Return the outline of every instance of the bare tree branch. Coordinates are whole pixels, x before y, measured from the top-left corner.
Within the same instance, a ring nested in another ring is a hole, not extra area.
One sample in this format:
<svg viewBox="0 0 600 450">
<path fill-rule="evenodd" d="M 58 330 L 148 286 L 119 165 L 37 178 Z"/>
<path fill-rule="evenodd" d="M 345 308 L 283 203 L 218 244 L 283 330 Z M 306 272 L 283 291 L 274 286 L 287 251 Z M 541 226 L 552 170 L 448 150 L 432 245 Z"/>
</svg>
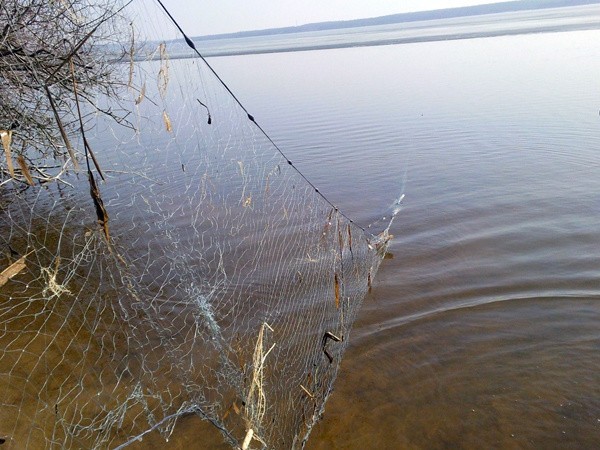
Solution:
<svg viewBox="0 0 600 450">
<path fill-rule="evenodd" d="M 125 115 L 113 110 L 104 111 L 96 108 L 93 101 L 100 94 L 114 96 L 124 87 L 121 81 L 115 81 L 114 49 L 123 49 L 130 41 L 132 31 L 121 10 L 130 2 L 126 0 L 0 0 L 0 130 L 11 130 L 15 155 L 28 161 L 28 170 L 38 173 L 37 166 L 49 166 L 49 160 L 56 160 L 56 166 L 62 168 L 65 161 L 72 160 L 73 168 L 77 168 L 76 151 L 72 144 L 82 135 L 84 122 L 78 118 L 74 89 L 77 85 L 79 101 L 87 105 L 97 113 L 104 114 L 119 123 L 130 126 Z M 0 183 L 4 184 L 8 173 L 6 162 L 3 158 L 0 162 Z M 30 183 L 23 174 L 18 181 Z"/>
</svg>

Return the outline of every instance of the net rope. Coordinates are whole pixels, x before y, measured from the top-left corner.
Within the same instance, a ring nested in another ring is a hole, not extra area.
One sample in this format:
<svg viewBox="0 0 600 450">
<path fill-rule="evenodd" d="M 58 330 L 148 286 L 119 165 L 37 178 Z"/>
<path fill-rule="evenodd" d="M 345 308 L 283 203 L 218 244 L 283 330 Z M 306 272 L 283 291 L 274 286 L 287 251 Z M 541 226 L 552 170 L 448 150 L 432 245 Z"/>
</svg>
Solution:
<svg viewBox="0 0 600 450">
<path fill-rule="evenodd" d="M 233 448 L 301 448 L 320 417 L 335 380 L 353 322 L 382 259 L 389 239 L 389 225 L 373 236 L 341 214 L 283 155 L 202 60 L 186 49 L 180 32 L 156 2 L 138 0 L 119 6 L 119 29 L 98 27 L 104 38 L 86 42 L 80 49 L 92 52 L 115 81 L 110 91 L 85 91 L 82 82 L 86 68 L 70 61 L 71 82 L 48 88 L 48 77 L 40 72 L 35 77 L 51 94 L 35 100 L 46 107 L 43 119 L 52 125 L 57 117 L 47 99 L 54 98 L 72 150 L 61 135 L 53 136 L 54 149 L 40 155 L 27 124 L 10 129 L 9 124 L 22 121 L 23 112 L 4 103 L 0 120 L 4 148 L 0 186 L 0 443 L 15 448 L 123 448 L 153 433 L 169 439 L 179 418 L 194 413 L 214 425 Z M 1 11 L 9 27 L 18 27 L 3 2 Z M 77 18 L 82 15 L 65 1 L 63 12 Z"/>
</svg>

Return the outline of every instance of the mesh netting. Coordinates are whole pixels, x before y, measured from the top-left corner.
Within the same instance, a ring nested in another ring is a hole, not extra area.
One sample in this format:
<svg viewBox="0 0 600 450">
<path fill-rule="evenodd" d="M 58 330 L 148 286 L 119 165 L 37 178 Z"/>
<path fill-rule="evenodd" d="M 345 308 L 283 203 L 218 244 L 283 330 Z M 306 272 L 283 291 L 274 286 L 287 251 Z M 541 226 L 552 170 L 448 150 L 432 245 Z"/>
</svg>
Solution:
<svg viewBox="0 0 600 450">
<path fill-rule="evenodd" d="M 331 391 L 353 320 L 382 258 L 389 235 L 369 236 L 330 204 L 272 144 L 200 58 L 168 58 L 182 48 L 181 35 L 155 3 L 137 1 L 119 14 L 134 24 L 126 40 L 96 45 L 97 58 L 111 67 L 114 91 L 78 94 L 77 81 L 49 89 L 61 98 L 58 114 L 69 136 L 70 151 L 63 140 L 54 140 L 54 150 L 40 156 L 28 143 L 27 125 L 3 132 L 4 155 L 0 184 L 0 365 L 0 438 L 15 448 L 116 448 L 152 432 L 169 438 L 179 417 L 195 413 L 215 425 L 232 446 L 242 448 L 294 448 L 303 446 Z M 66 68 L 74 79 L 87 68 L 71 63 Z M 3 120 L 10 124 L 12 111 L 5 107 Z M 76 171 L 69 151 L 80 161 Z M 57 118 L 48 112 L 48 124 Z"/>
</svg>

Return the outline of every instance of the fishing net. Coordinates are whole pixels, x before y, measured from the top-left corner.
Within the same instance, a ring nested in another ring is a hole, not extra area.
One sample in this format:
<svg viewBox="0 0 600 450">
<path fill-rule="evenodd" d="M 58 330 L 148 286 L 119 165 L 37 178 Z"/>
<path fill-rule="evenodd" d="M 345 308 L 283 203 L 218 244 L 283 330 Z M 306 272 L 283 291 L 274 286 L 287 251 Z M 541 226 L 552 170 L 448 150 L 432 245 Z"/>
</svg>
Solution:
<svg viewBox="0 0 600 450">
<path fill-rule="evenodd" d="M 0 184 L 0 411 L 0 448 L 120 448 L 154 433 L 168 439 L 181 416 L 197 415 L 213 424 L 234 448 L 302 448 L 330 393 L 356 313 L 385 252 L 389 227 L 376 236 L 366 233 L 334 207 L 277 148 L 210 69 L 184 42 L 181 34 L 156 2 L 137 1 L 118 11 L 118 20 L 104 23 L 96 18 L 116 9 L 115 2 L 75 11 L 76 2 L 47 2 L 46 11 L 78 24 L 92 13 L 91 26 L 80 33 L 81 48 L 66 47 L 63 59 L 50 59 L 61 80 L 40 71 L 30 53 L 8 55 L 26 66 L 32 81 L 40 83 L 26 110 L 5 95 L 1 120 L 3 151 Z M 112 81 L 109 89 L 95 89 L 86 77 L 90 69 L 77 59 L 85 51 Z M 7 30 L 23 30 L 26 26 L 11 14 L 5 0 L 1 6 Z"/>
</svg>

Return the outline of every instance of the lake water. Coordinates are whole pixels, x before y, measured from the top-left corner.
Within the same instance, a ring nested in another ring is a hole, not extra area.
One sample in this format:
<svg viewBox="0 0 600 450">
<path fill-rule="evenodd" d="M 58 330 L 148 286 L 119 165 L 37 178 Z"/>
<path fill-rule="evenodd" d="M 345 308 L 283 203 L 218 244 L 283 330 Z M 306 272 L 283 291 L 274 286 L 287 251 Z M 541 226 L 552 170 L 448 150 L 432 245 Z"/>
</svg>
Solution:
<svg viewBox="0 0 600 450">
<path fill-rule="evenodd" d="M 351 336 L 324 418 L 313 430 L 307 449 L 494 449 L 600 448 L 600 5 L 217 43 L 209 62 L 294 164 L 334 204 L 363 227 L 380 231 L 394 201 L 404 193 L 403 207 L 390 232 L 395 236 Z M 319 257 L 299 252 L 303 233 L 319 233 L 342 246 L 345 238 L 322 232 L 329 208 L 270 147 L 253 146 L 255 127 L 233 106 L 233 100 L 212 92 L 195 70 L 193 77 L 177 68 L 197 68 L 197 60 L 142 62 L 136 75 L 160 73 L 168 64 L 174 81 L 186 83 L 168 105 L 171 119 L 160 102 L 141 101 L 135 105 L 140 118 L 155 108 L 159 113 L 143 123 L 154 132 L 139 135 L 116 126 L 89 130 L 110 180 L 101 186 L 117 250 L 122 248 L 130 262 L 122 291 L 143 292 L 123 308 L 118 279 L 91 271 L 64 283 L 73 302 L 30 302 L 28 280 L 14 281 L 17 296 L 8 301 L 10 333 L 2 333 L 0 445 L 7 441 L 7 448 L 57 446 L 61 436 L 49 437 L 71 410 L 82 419 L 75 429 L 131 435 L 135 427 L 115 418 L 114 427 L 86 421 L 96 406 L 108 414 L 139 374 L 179 401 L 188 374 L 218 357 L 218 342 L 201 348 L 192 358 L 184 351 L 196 342 L 186 325 L 199 323 L 186 314 L 189 297 L 198 300 L 204 318 L 213 316 L 202 295 L 207 287 L 220 286 L 218 277 L 205 279 L 214 265 L 249 289 L 226 297 L 224 332 L 236 333 L 227 321 L 240 320 L 242 332 L 254 317 L 268 317 L 275 329 L 286 331 L 270 358 L 280 355 L 272 374 L 282 366 L 302 366 L 313 346 L 292 346 L 317 327 L 302 326 L 327 312 L 311 315 L 303 296 L 280 295 L 287 259 L 309 266 L 294 284 L 302 286 L 304 273 L 318 305 L 332 296 L 331 265 L 321 265 Z M 97 227 L 84 176 L 68 176 L 68 181 L 85 188 L 62 205 L 62 196 L 40 193 L 34 203 L 52 210 L 51 217 L 36 216 L 33 228 L 11 227 L 8 241 L 21 234 L 52 251 L 39 253 L 38 268 L 56 267 L 47 273 L 49 289 L 63 289 L 55 283 L 60 270 L 77 274 L 76 259 L 68 257 L 71 243 L 61 243 L 73 232 L 94 239 Z M 129 448 L 230 448 L 221 435 L 197 414 L 180 417 L 168 443 L 153 433 Z M 281 244 L 254 253 L 244 245 L 249 233 L 273 233 Z M 203 99 L 222 128 L 222 146 L 212 145 L 204 110 L 194 100 Z M 262 195 L 245 194 L 247 172 L 265 175 L 269 182 Z M 240 215 L 210 215 L 212 203 L 258 207 Z M 111 306 L 118 298 L 122 308 L 133 311 L 125 328 Z M 236 410 L 237 392 L 210 388 Z M 270 314 L 267 292 L 290 307 Z M 220 256 L 223 249 L 238 267 L 226 268 Z M 235 342 L 241 355 L 244 345 L 253 354 L 255 341 Z M 219 234 L 231 236 L 232 246 L 219 247 Z M 301 225 L 287 219 L 287 199 Z M 55 243 L 67 256 L 51 260 Z M 285 313 L 302 318 L 285 328 Z M 38 213 L 24 197 L 21 211 Z M 203 187 L 214 179 L 225 182 L 214 189 Z M 350 260 L 360 260 L 357 239 Z M 100 340 L 91 339 L 84 324 L 97 332 Z M 163 368 L 164 354 L 178 364 Z M 208 223 L 197 204 L 208 206 Z M 235 299 L 264 298 L 262 304 Z M 242 158 L 235 149 L 249 148 Z M 14 415 L 20 427 L 10 428 Z M 162 88 L 149 82 L 148 91 Z M 165 26 L 157 14 L 157 29 Z"/>
<path fill-rule="evenodd" d="M 373 291 L 363 306 L 323 421 L 313 430 L 308 449 L 600 448 L 600 31 L 592 30 L 311 51 L 211 58 L 211 63 L 260 123 L 321 191 L 364 226 L 378 219 L 402 190 L 405 194 L 404 207 L 393 227 L 394 239 Z"/>
</svg>

